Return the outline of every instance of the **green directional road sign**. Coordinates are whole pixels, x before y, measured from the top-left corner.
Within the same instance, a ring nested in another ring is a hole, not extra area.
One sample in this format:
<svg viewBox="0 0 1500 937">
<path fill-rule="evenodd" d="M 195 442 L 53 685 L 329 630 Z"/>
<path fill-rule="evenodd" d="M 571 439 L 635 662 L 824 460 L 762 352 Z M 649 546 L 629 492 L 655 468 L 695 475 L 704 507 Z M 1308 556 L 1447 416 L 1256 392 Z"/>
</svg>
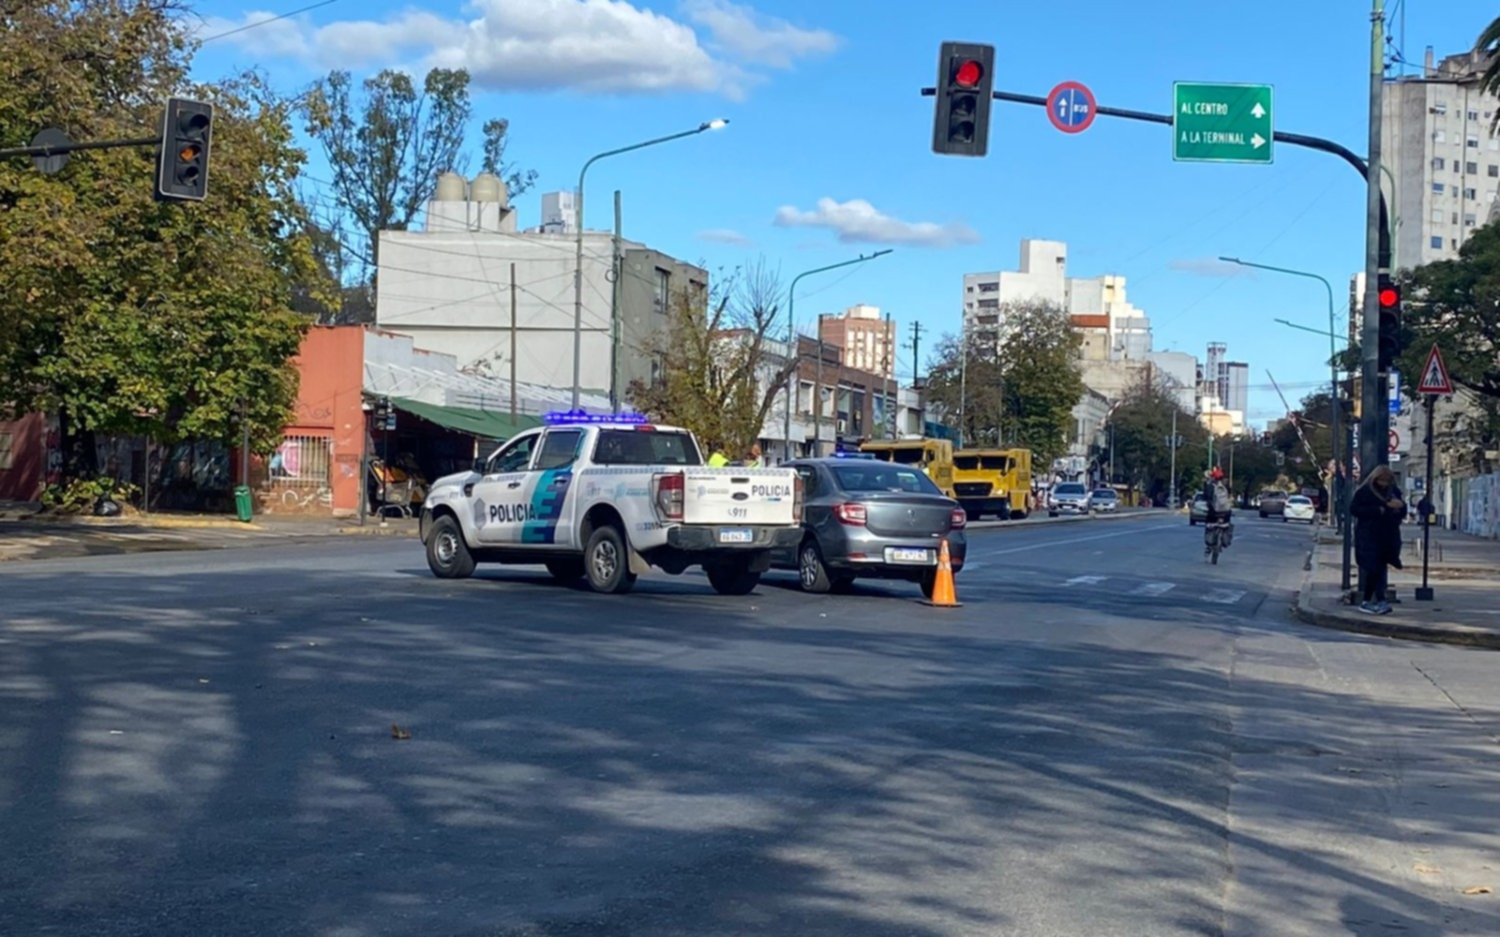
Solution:
<svg viewBox="0 0 1500 937">
<path fill-rule="evenodd" d="M 1271 85 L 1174 82 L 1173 118 L 1174 159 L 1180 161 L 1271 163 L 1273 159 L 1273 89 Z"/>
</svg>

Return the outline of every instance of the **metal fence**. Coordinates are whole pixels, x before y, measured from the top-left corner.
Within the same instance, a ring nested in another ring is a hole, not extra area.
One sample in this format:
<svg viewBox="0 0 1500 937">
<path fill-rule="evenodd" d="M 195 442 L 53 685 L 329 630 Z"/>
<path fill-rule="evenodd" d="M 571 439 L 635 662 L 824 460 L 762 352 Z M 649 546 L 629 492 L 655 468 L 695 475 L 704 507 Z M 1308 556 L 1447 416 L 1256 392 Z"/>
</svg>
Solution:
<svg viewBox="0 0 1500 937">
<path fill-rule="evenodd" d="M 332 506 L 331 474 L 332 460 L 332 440 L 325 436 L 288 435 L 270 457 L 265 485 L 265 501 L 271 509 L 309 507 L 327 508 Z"/>
</svg>

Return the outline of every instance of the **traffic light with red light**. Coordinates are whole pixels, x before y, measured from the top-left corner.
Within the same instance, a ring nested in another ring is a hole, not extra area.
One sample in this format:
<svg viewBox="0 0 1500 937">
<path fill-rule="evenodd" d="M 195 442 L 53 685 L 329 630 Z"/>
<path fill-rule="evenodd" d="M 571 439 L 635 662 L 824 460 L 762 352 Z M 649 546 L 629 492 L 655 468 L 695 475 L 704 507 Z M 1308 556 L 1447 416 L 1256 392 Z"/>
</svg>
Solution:
<svg viewBox="0 0 1500 937">
<path fill-rule="evenodd" d="M 994 46 L 960 42 L 943 42 L 940 48 L 939 71 L 937 79 L 933 145 L 934 152 L 947 155 L 984 156 L 987 152 L 988 125 L 993 83 Z"/>
<path fill-rule="evenodd" d="M 206 197 L 213 113 L 213 106 L 207 103 L 172 97 L 166 104 L 160 150 L 156 198 L 167 200 L 202 200 Z"/>
<path fill-rule="evenodd" d="M 1401 309 L 1401 294 L 1399 286 L 1388 276 L 1381 276 L 1378 282 L 1379 330 L 1378 369 L 1382 372 L 1389 371 L 1402 350 L 1401 335 L 1402 314 Z"/>
</svg>

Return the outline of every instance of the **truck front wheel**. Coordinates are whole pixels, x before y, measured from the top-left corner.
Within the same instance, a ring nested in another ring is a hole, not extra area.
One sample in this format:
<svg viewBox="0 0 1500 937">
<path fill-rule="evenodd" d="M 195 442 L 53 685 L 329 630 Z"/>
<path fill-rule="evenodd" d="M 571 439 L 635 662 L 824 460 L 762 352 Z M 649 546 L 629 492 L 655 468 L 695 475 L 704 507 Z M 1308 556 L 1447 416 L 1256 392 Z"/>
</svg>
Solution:
<svg viewBox="0 0 1500 937">
<path fill-rule="evenodd" d="M 712 587 L 718 594 L 737 596 L 747 595 L 755 589 L 761 578 L 761 572 L 750 571 L 748 560 L 729 560 L 705 565 L 705 571 Z"/>
<path fill-rule="evenodd" d="M 444 515 L 436 519 L 426 543 L 426 554 L 430 569 L 439 578 L 466 578 L 473 573 L 476 563 L 465 542 L 462 530 L 454 517 Z"/>
<path fill-rule="evenodd" d="M 622 533 L 616 526 L 606 525 L 595 529 L 588 539 L 584 555 L 585 575 L 589 585 L 595 592 L 621 594 L 631 591 L 637 578 L 630 570 L 628 548 Z"/>
</svg>

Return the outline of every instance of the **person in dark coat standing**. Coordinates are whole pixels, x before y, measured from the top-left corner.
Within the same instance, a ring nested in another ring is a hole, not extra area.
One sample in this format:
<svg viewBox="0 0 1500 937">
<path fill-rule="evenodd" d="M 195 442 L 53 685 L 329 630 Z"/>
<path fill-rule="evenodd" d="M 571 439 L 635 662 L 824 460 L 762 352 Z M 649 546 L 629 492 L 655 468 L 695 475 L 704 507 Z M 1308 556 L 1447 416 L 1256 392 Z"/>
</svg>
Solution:
<svg viewBox="0 0 1500 937">
<path fill-rule="evenodd" d="M 1389 466 L 1382 465 L 1375 468 L 1356 490 L 1350 502 L 1349 513 L 1358 521 L 1354 532 L 1356 560 L 1361 572 L 1363 599 L 1359 609 L 1372 614 L 1388 614 L 1393 609 L 1385 600 L 1389 565 L 1401 566 L 1401 524 L 1406 512 L 1406 507 Z"/>
</svg>

